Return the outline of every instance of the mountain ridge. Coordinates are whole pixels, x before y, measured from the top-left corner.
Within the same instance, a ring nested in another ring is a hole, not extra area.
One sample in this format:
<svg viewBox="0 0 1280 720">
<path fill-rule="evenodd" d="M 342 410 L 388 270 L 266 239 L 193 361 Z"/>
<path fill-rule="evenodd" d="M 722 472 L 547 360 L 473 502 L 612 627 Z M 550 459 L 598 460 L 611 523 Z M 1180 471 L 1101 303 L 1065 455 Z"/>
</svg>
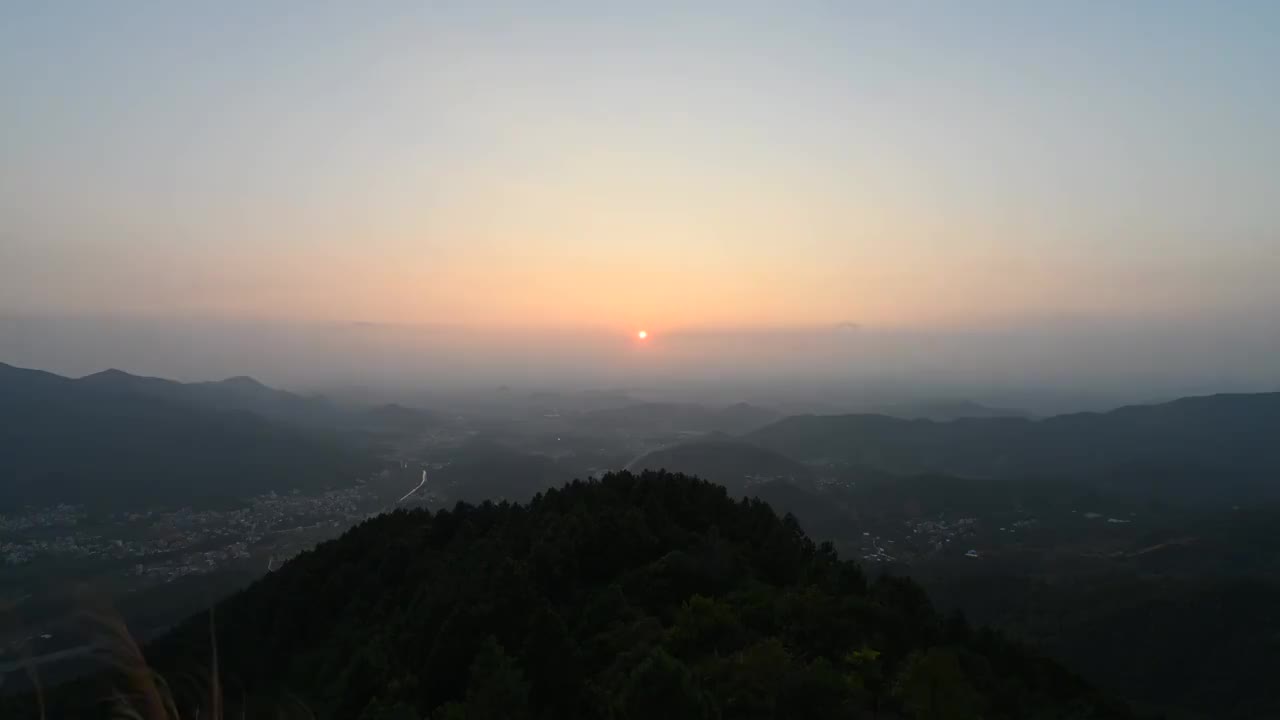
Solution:
<svg viewBox="0 0 1280 720">
<path fill-rule="evenodd" d="M 1280 472 L 1280 445 L 1273 441 L 1280 433 L 1280 393 L 1233 393 L 1184 398 L 1160 404 L 1128 406 L 1105 412 L 1076 413 L 1039 419 L 1015 418 L 963 418 L 945 422 L 910 420 L 864 414 L 793 416 L 747 434 L 742 439 L 807 463 L 857 465 L 902 474 L 939 473 L 969 477 L 1012 478 L 1057 477 L 1163 491 L 1168 496 L 1191 500 L 1280 495 L 1274 479 Z M 1211 476 L 1219 480 L 1215 485 L 1201 480 Z"/>
<path fill-rule="evenodd" d="M 236 398 L 210 398 L 210 388 L 130 375 L 117 370 L 77 379 L 5 365 L 0 370 L 0 505 L 11 507 L 76 502 L 94 506 L 126 505 L 144 499 L 158 505 L 218 502 L 241 496 L 294 488 L 316 490 L 348 483 L 372 466 L 372 458 L 330 432 L 255 412 L 251 404 Z"/>
</svg>

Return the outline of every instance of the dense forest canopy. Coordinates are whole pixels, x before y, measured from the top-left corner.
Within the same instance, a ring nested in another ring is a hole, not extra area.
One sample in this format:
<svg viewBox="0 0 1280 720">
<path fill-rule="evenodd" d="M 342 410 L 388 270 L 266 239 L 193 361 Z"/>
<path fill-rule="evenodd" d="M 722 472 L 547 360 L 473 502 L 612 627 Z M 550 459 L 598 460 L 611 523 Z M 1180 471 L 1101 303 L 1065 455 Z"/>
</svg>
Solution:
<svg viewBox="0 0 1280 720">
<path fill-rule="evenodd" d="M 149 649 L 149 659 L 165 676 L 207 671 L 214 636 L 227 708 L 266 718 L 300 703 L 320 718 L 950 718 L 1125 718 L 1128 712 L 1067 672 L 990 632 L 935 613 L 921 588 L 905 578 L 867 579 L 859 567 L 809 539 L 792 516 L 780 517 L 761 500 L 733 500 L 722 487 L 681 475 L 620 473 L 543 492 L 526 505 L 486 503 L 439 511 L 398 511 L 372 519 L 294 560 L 208 613 L 197 616 Z M 62 711 L 101 695 L 102 688 L 89 683 L 50 699 Z M 208 703 L 209 693 L 178 691 L 187 710 Z"/>
</svg>

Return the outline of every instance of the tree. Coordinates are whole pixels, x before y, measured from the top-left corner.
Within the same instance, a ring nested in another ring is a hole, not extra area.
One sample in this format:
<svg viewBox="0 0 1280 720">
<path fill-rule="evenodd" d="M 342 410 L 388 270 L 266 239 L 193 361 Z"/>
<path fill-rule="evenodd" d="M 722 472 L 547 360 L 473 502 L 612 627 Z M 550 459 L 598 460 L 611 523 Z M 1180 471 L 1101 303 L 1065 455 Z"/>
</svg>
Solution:
<svg viewBox="0 0 1280 720">
<path fill-rule="evenodd" d="M 490 636 L 481 645 L 471 665 L 466 697 L 464 717 L 468 720 L 517 720 L 528 717 L 529 686 L 520 670 L 494 637 Z"/>
<path fill-rule="evenodd" d="M 916 653 L 909 657 L 899 676 L 894 693 L 916 720 L 972 720 L 980 717 L 981 697 L 969 683 L 965 676 L 956 652 L 950 648 L 934 647 L 923 653 Z"/>
<path fill-rule="evenodd" d="M 726 654 L 742 646 L 743 630 L 736 612 L 730 604 L 695 594 L 679 608 L 674 624 L 669 633 L 669 642 L 675 652 L 683 656 L 696 656 L 707 653 Z"/>
<path fill-rule="evenodd" d="M 366 521 L 339 540 L 320 545 L 218 607 L 221 665 L 236 674 L 250 717 L 270 715 L 274 698 L 296 696 L 319 720 L 407 718 L 409 712 L 456 720 L 604 717 L 612 720 L 740 718 L 849 718 L 870 712 L 922 720 L 972 717 L 980 710 L 1000 718 L 1059 717 L 1078 707 L 1099 720 L 1123 720 L 1130 717 L 1054 666 L 995 636 L 944 623 L 917 585 L 904 578 L 881 579 L 868 586 L 855 566 L 811 542 L 759 500 L 734 501 L 719 487 L 680 475 L 624 473 L 547 491 L 528 505 L 459 505 L 447 512 L 394 512 Z M 147 656 L 167 676 L 208 636 L 208 623 L 196 618 L 148 649 Z M 85 704 L 51 710 L 46 717 L 97 717 L 98 679 L 83 683 Z"/>
<path fill-rule="evenodd" d="M 710 699 L 698 685 L 693 674 L 685 664 L 661 649 L 655 649 L 630 673 L 623 687 L 620 702 L 623 716 L 629 720 L 648 720 L 652 718 L 664 718 L 668 720 L 706 720 L 718 716 Z"/>
<path fill-rule="evenodd" d="M 402 702 L 396 702 L 380 699 L 375 699 L 368 704 L 360 715 L 358 720 L 418 720 L 419 716 L 412 707 Z"/>
</svg>

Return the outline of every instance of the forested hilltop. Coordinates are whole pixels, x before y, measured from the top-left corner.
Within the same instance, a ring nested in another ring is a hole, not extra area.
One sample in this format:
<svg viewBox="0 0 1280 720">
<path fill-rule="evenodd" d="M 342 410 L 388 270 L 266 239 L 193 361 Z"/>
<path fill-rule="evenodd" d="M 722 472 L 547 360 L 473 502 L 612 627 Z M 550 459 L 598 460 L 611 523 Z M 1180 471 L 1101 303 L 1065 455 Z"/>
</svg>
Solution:
<svg viewBox="0 0 1280 720">
<path fill-rule="evenodd" d="M 1124 718 L 1128 712 L 1052 662 L 1038 658 L 990 631 L 972 629 L 960 618 L 943 619 L 914 582 L 901 578 L 867 579 L 856 564 L 838 559 L 830 545 L 811 542 L 791 516 L 780 517 L 763 501 L 732 499 L 723 487 L 682 475 L 621 473 L 544 492 L 525 505 L 459 505 L 450 511 L 400 511 L 377 517 L 303 555 L 216 607 L 217 656 L 226 717 L 277 717 L 304 709 L 320 718 Z M 153 666 L 165 677 L 208 677 L 211 620 L 207 612 L 191 619 L 147 651 Z M 51 696 L 51 718 L 78 711 L 107 688 L 90 683 Z M 188 718 L 209 701 L 208 683 L 172 683 Z"/>
</svg>

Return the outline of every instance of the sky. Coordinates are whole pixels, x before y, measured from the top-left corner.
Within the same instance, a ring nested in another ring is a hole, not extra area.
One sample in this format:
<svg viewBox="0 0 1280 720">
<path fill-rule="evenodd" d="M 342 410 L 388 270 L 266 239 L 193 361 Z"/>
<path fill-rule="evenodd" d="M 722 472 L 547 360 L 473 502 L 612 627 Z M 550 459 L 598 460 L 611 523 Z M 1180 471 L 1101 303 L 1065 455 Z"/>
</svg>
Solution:
<svg viewBox="0 0 1280 720">
<path fill-rule="evenodd" d="M 1265 2 L 568 2 L 10 2 L 0 7 L 0 314 L 20 318 L 196 319 L 220 322 L 441 326 L 519 333 L 651 331 L 654 341 L 693 333 L 770 332 L 855 325 L 888 332 L 991 332 L 1063 322 L 1186 323 L 1197 328 L 1265 322 L 1280 312 L 1280 92 L 1280 4 Z"/>
</svg>

